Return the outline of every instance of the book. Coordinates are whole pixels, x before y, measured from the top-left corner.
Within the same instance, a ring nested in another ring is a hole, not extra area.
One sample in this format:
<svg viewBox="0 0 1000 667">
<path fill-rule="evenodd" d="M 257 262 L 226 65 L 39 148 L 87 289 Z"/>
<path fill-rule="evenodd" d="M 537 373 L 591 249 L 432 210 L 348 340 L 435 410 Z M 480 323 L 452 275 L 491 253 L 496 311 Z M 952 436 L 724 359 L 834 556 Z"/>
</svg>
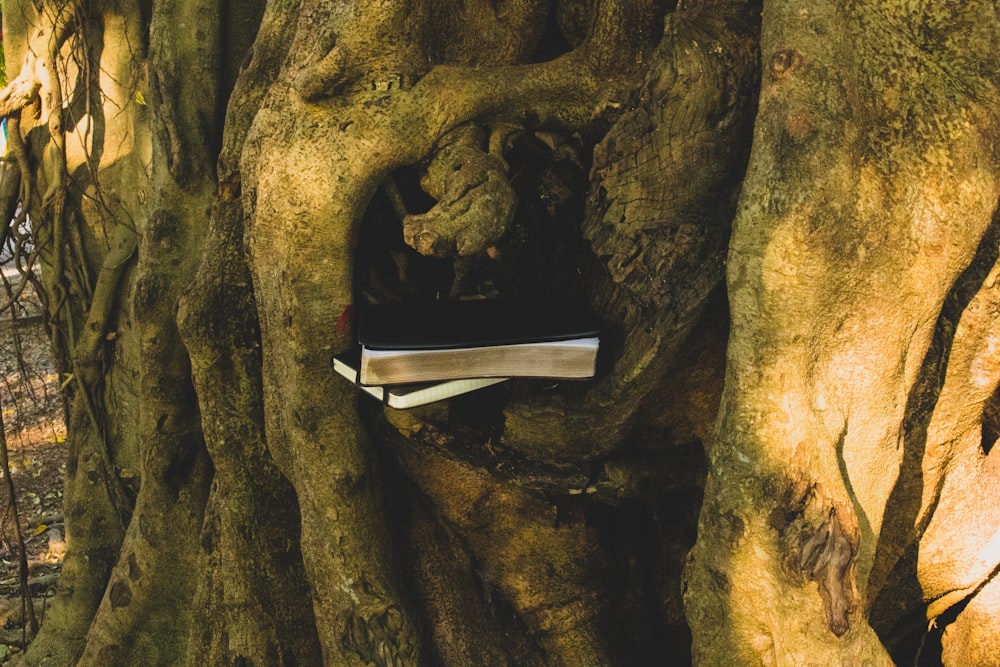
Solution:
<svg viewBox="0 0 1000 667">
<path fill-rule="evenodd" d="M 334 370 L 353 383 L 361 390 L 387 405 L 397 409 L 407 409 L 457 396 L 506 381 L 508 378 L 472 378 L 420 383 L 403 384 L 390 386 L 364 385 L 359 383 L 358 359 L 360 355 L 355 352 L 347 355 L 337 355 L 334 359 Z"/>
<path fill-rule="evenodd" d="M 597 321 L 586 307 L 571 300 L 550 301 L 532 300 L 477 300 L 465 301 L 369 305 L 358 311 L 358 336 L 361 352 L 358 382 L 363 385 L 382 385 L 478 378 L 522 377 L 527 378 L 586 379 L 595 375 L 599 336 Z"/>
</svg>

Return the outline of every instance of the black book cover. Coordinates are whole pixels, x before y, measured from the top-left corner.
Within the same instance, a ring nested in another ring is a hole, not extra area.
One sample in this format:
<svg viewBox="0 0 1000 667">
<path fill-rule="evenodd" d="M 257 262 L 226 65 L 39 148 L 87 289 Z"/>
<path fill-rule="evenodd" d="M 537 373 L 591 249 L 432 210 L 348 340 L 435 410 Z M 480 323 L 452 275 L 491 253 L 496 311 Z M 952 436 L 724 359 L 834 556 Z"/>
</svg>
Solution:
<svg viewBox="0 0 1000 667">
<path fill-rule="evenodd" d="M 358 309 L 358 340 L 365 348 L 375 350 L 405 350 L 467 348 L 569 340 L 598 337 L 598 322 L 583 302 L 570 299 L 554 300 L 527 300 L 483 299 L 479 300 L 365 305 Z"/>
</svg>

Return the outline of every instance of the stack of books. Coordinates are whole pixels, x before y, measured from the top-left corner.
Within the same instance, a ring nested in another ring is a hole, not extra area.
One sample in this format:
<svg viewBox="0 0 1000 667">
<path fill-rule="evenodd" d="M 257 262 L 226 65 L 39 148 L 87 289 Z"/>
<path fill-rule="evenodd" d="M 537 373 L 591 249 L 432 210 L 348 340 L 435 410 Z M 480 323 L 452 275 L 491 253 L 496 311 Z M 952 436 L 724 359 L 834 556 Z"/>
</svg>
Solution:
<svg viewBox="0 0 1000 667">
<path fill-rule="evenodd" d="M 599 338 L 596 320 L 584 306 L 567 301 L 476 300 L 466 301 L 369 305 L 358 311 L 358 348 L 334 359 L 334 370 L 366 392 L 393 407 L 403 409 L 455 396 L 502 382 L 509 378 L 587 379 L 595 374 Z"/>
</svg>

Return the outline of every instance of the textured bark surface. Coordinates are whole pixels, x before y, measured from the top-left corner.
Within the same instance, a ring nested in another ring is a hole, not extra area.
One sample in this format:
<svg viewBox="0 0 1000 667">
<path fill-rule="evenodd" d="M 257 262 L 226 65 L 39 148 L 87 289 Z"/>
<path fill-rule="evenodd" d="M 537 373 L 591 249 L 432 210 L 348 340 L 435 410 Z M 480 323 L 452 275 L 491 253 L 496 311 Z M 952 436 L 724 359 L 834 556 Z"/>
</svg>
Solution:
<svg viewBox="0 0 1000 667">
<path fill-rule="evenodd" d="M 969 594 L 992 574 L 996 562 L 984 554 L 997 525 L 980 492 L 992 481 L 989 459 L 981 449 L 983 404 L 996 389 L 995 355 L 980 319 L 989 307 L 997 239 L 990 227 L 997 201 L 996 117 L 990 100 L 996 96 L 996 61 L 988 54 L 971 62 L 966 56 L 994 39 L 999 26 L 992 5 L 979 2 L 902 14 L 896 4 L 817 4 L 804 11 L 797 3 L 766 3 L 761 41 L 764 69 L 754 146 L 731 242 L 727 271 L 732 324 L 718 437 L 711 447 L 706 499 L 686 592 L 697 660 L 710 664 L 761 659 L 766 663 L 890 664 L 889 656 L 868 624 L 868 611 L 879 593 L 891 601 L 893 590 L 883 590 L 886 572 L 896 566 L 902 550 L 920 541 L 916 572 L 931 620 L 960 599 L 934 605 L 952 586 Z"/>
<path fill-rule="evenodd" d="M 27 64 L 16 75 L 41 82 L 38 100 L 27 99 L 12 143 L 27 139 L 14 153 L 20 164 L 34 167 L 22 181 L 21 204 L 34 225 L 55 351 L 63 362 L 72 417 L 66 511 L 68 549 L 65 571 L 43 629 L 21 661 L 25 664 L 178 664 L 183 661 L 193 615 L 192 598 L 198 579 L 199 538 L 213 468 L 203 441 L 190 364 L 174 323 L 177 300 L 200 260 L 201 236 L 215 193 L 214 168 L 219 79 L 233 55 L 220 45 L 222 34 L 239 35 L 233 26 L 222 27 L 219 3 L 191 3 L 168 7 L 49 2 L 7 4 L 6 28 L 21 26 L 31 36 L 27 43 L 8 39 L 8 54 Z M 253 35 L 242 33 L 244 50 Z M 178 31 L 195 24 L 200 30 Z"/>
<path fill-rule="evenodd" d="M 1000 433 L 998 243 L 996 9 L 986 1 L 915 8 L 900 2 L 865 3 L 617 0 L 136 2 L 4 2 L 9 85 L 0 97 L 19 183 L 5 183 L 0 211 L 31 217 L 54 348 L 65 372 L 70 421 L 65 572 L 39 635 L 19 660 L 24 665 L 377 665 L 888 664 L 937 650 L 948 665 L 988 664 L 996 638 L 996 435 Z M 515 381 L 404 413 L 373 403 L 332 372 L 332 356 L 353 345 L 353 307 L 360 302 L 525 295 L 585 295 L 603 323 L 598 376 L 587 384 Z"/>
</svg>

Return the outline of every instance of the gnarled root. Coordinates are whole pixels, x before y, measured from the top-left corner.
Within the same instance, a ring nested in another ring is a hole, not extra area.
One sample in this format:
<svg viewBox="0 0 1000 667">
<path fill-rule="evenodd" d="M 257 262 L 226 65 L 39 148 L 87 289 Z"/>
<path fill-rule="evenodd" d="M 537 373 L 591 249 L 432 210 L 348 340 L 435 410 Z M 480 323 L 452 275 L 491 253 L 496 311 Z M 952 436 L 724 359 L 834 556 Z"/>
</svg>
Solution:
<svg viewBox="0 0 1000 667">
<path fill-rule="evenodd" d="M 424 255 L 444 257 L 455 253 L 466 256 L 485 250 L 504 234 L 513 216 L 517 201 L 514 191 L 506 176 L 506 167 L 503 160 L 484 151 L 482 131 L 469 124 L 458 129 L 449 136 L 430 162 L 421 184 L 424 190 L 439 200 L 427 213 L 407 216 L 402 224 L 406 243 Z"/>
</svg>

